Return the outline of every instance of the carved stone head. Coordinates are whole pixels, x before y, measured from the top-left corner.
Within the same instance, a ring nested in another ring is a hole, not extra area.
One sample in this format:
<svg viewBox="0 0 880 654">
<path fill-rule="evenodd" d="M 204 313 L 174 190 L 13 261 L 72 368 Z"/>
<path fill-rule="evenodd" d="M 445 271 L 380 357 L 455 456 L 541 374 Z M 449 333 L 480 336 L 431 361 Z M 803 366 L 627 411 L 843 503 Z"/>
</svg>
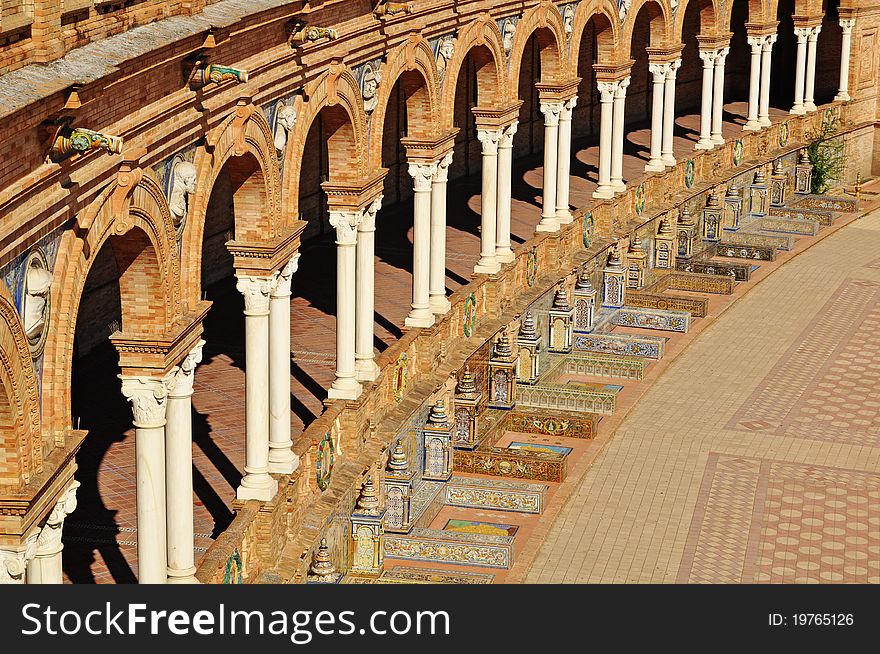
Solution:
<svg viewBox="0 0 880 654">
<path fill-rule="evenodd" d="M 381 82 L 381 71 L 374 68 L 372 64 L 367 64 L 364 73 L 362 94 L 364 102 L 365 113 L 369 114 L 374 111 L 378 103 L 378 86 Z"/>
<path fill-rule="evenodd" d="M 46 334 L 46 326 L 49 316 L 49 298 L 53 277 L 48 268 L 45 257 L 41 250 L 35 250 L 28 259 L 25 265 L 24 296 L 23 307 L 23 323 L 26 337 L 30 347 L 32 356 L 36 358 L 41 354 Z"/>
<path fill-rule="evenodd" d="M 288 104 L 281 102 L 277 108 L 275 129 L 274 134 L 274 144 L 279 155 L 284 152 L 287 143 L 288 133 L 294 129 L 297 121 L 297 113 L 293 104 Z"/>
<path fill-rule="evenodd" d="M 504 21 L 502 31 L 504 52 L 508 57 L 512 50 L 515 35 L 516 25 L 512 19 L 509 18 Z"/>
<path fill-rule="evenodd" d="M 172 182 L 169 203 L 169 207 L 179 236 L 182 232 L 188 210 L 188 196 L 196 192 L 197 169 L 192 163 L 180 160 L 173 165 L 172 172 Z"/>
</svg>

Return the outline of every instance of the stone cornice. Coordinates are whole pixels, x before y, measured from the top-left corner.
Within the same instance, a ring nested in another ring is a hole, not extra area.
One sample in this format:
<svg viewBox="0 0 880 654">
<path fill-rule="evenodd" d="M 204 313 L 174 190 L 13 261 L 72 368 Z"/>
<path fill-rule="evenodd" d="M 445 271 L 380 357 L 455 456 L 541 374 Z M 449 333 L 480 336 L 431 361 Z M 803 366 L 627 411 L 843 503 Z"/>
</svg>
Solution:
<svg viewBox="0 0 880 654">
<path fill-rule="evenodd" d="M 478 128 L 483 129 L 494 129 L 503 127 L 517 121 L 523 101 L 519 100 L 507 107 L 499 109 L 483 107 L 473 107 L 471 111 L 475 119 Z"/>
<path fill-rule="evenodd" d="M 748 36 L 762 36 L 766 35 L 777 34 L 779 22 L 777 21 L 770 21 L 766 23 L 751 23 L 747 22 L 745 25 Z"/>
<path fill-rule="evenodd" d="M 649 63 L 667 63 L 680 58 L 684 47 L 683 43 L 668 47 L 649 47 L 645 49 L 648 55 Z"/>
<path fill-rule="evenodd" d="M 455 138 L 458 132 L 458 128 L 454 128 L 445 135 L 436 140 L 431 140 L 408 137 L 400 139 L 405 151 L 408 162 L 423 163 L 431 163 L 438 160 L 454 148 Z"/>
<path fill-rule="evenodd" d="M 823 15 L 820 14 L 816 15 L 795 15 L 792 17 L 795 28 L 809 28 L 822 25 L 823 19 Z"/>
<path fill-rule="evenodd" d="M 631 59 L 624 62 L 615 64 L 593 64 L 593 68 L 595 72 L 597 82 L 613 82 L 618 81 L 630 76 L 634 60 Z"/>
<path fill-rule="evenodd" d="M 388 172 L 388 169 L 381 169 L 369 178 L 356 182 L 323 182 L 321 186 L 327 197 L 329 211 L 361 211 L 365 209 L 383 192 L 384 180 Z"/>
<path fill-rule="evenodd" d="M 724 33 L 726 34 L 714 35 L 698 35 L 696 38 L 698 42 L 700 50 L 715 50 L 730 46 L 731 33 Z"/>
<path fill-rule="evenodd" d="M 543 101 L 554 101 L 563 102 L 577 95 L 578 88 L 582 78 L 575 77 L 562 82 L 548 82 L 550 83 L 539 82 L 535 83 L 535 87 L 539 92 L 539 98 Z"/>
<path fill-rule="evenodd" d="M 233 256 L 236 274 L 252 276 L 269 276 L 286 265 L 293 256 L 299 251 L 301 235 L 307 224 L 303 221 L 296 221 L 286 232 L 270 243 L 262 242 L 249 242 L 234 240 L 227 242 L 227 248 Z"/>
</svg>

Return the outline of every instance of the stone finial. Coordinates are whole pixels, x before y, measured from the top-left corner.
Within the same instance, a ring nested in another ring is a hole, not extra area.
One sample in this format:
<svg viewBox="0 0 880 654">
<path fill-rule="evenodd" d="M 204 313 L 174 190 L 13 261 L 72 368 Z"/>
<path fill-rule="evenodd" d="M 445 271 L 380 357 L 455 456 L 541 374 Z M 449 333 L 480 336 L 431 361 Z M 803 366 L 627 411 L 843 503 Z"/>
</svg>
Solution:
<svg viewBox="0 0 880 654">
<path fill-rule="evenodd" d="M 765 185 L 765 177 L 763 169 L 758 169 L 755 174 L 753 184 L 756 185 Z"/>
<path fill-rule="evenodd" d="M 309 570 L 310 575 L 320 578 L 325 578 L 333 576 L 336 572 L 335 567 L 332 562 L 328 545 L 326 539 L 322 538 L 319 548 L 314 552 Z"/>
<path fill-rule="evenodd" d="M 355 513 L 366 515 L 377 515 L 380 511 L 380 502 L 372 478 L 368 477 L 365 481 L 360 490 L 360 494 L 356 502 Z"/>
<path fill-rule="evenodd" d="M 781 159 L 777 159 L 773 161 L 772 172 L 773 175 L 783 175 L 783 165 Z"/>
<path fill-rule="evenodd" d="M 717 208 L 719 205 L 719 199 L 716 191 L 713 189 L 709 194 L 707 200 L 707 207 L 713 208 Z"/>
<path fill-rule="evenodd" d="M 610 250 L 607 261 L 607 267 L 612 268 L 618 268 L 622 266 L 622 257 L 620 249 L 620 242 L 616 241 Z"/>
<path fill-rule="evenodd" d="M 377 16 L 393 16 L 399 14 L 409 14 L 413 13 L 413 6 L 412 2 L 397 2 L 389 0 L 378 0 L 374 2 L 374 14 Z"/>
<path fill-rule="evenodd" d="M 807 152 L 808 151 L 805 150 L 801 151 L 799 157 L 799 161 L 798 163 L 802 165 L 809 165 L 810 163 L 809 157 Z"/>
<path fill-rule="evenodd" d="M 468 395 L 476 393 L 476 387 L 474 378 L 470 370 L 469 366 L 466 365 L 465 370 L 462 376 L 458 381 L 456 388 L 456 394 L 461 395 Z"/>
<path fill-rule="evenodd" d="M 575 288 L 578 290 L 588 292 L 593 290 L 588 267 L 586 263 L 580 267 L 578 276 Z"/>
<path fill-rule="evenodd" d="M 502 333 L 496 341 L 494 345 L 494 356 L 503 359 L 509 358 L 511 354 L 510 344 L 506 333 Z"/>
<path fill-rule="evenodd" d="M 537 335 L 536 325 L 533 313 L 528 311 L 521 322 L 519 333 L 519 337 L 526 339 L 535 339 Z"/>
<path fill-rule="evenodd" d="M 448 417 L 446 411 L 444 399 L 439 399 L 432 407 L 428 420 L 429 426 L 436 428 L 444 428 L 448 423 Z"/>
<path fill-rule="evenodd" d="M 658 235 L 667 236 L 671 236 L 675 234 L 670 221 L 667 217 L 663 217 L 665 218 L 660 219 L 658 227 Z"/>
<path fill-rule="evenodd" d="M 645 259 L 647 255 L 643 248 L 640 240 L 634 236 L 630 241 L 627 256 L 628 259 Z"/>
<path fill-rule="evenodd" d="M 389 472 L 401 474 L 408 472 L 408 461 L 406 453 L 402 445 L 401 441 L 398 440 L 392 451 L 386 468 Z"/>
<path fill-rule="evenodd" d="M 738 186 L 734 183 L 731 183 L 727 189 L 726 196 L 729 197 L 739 197 L 740 194 Z"/>
<path fill-rule="evenodd" d="M 565 288 L 561 285 L 556 291 L 554 298 L 553 305 L 553 309 L 564 311 L 570 309 Z"/>
<path fill-rule="evenodd" d="M 678 223 L 684 225 L 692 225 L 694 224 L 689 208 L 686 206 L 684 206 L 679 214 L 678 219 Z"/>
</svg>

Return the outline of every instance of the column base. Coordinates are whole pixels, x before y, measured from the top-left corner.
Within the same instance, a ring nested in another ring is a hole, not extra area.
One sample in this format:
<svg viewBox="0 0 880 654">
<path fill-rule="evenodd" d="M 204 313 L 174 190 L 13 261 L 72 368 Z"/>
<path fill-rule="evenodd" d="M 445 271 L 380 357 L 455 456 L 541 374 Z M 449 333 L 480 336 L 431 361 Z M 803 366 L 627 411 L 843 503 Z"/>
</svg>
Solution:
<svg viewBox="0 0 880 654">
<path fill-rule="evenodd" d="M 451 308 L 451 304 L 446 296 L 434 295 L 429 298 L 429 307 L 432 313 L 440 315 L 446 314 Z"/>
<path fill-rule="evenodd" d="M 433 326 L 435 322 L 435 318 L 430 309 L 424 308 L 413 308 L 405 320 L 405 326 L 411 328 L 427 328 Z"/>
<path fill-rule="evenodd" d="M 569 209 L 564 209 L 561 210 L 557 209 L 556 220 L 561 225 L 569 224 L 573 222 L 573 217 Z"/>
<path fill-rule="evenodd" d="M 496 258 L 501 264 L 511 263 L 515 260 L 515 256 L 513 252 L 508 245 L 504 247 L 496 247 Z"/>
<path fill-rule="evenodd" d="M 768 117 L 759 117 L 758 122 L 759 126 L 763 128 L 763 127 L 767 127 L 772 125 L 772 123 Z"/>
<path fill-rule="evenodd" d="M 709 150 L 713 148 L 715 144 L 711 140 L 711 138 L 702 138 L 695 144 L 694 149 L 697 150 Z"/>
<path fill-rule="evenodd" d="M 669 167 L 673 167 L 677 165 L 677 160 L 673 155 L 669 154 L 663 154 L 662 160 L 665 166 Z"/>
<path fill-rule="evenodd" d="M 495 259 L 493 254 L 492 259 L 485 258 L 481 258 L 479 262 L 475 266 L 473 271 L 477 274 L 495 274 L 499 272 L 501 268 L 500 263 Z"/>
<path fill-rule="evenodd" d="M 328 398 L 333 399 L 356 400 L 361 394 L 363 389 L 359 383 L 352 377 L 341 378 L 337 376 L 328 391 Z"/>
<path fill-rule="evenodd" d="M 611 183 L 612 188 L 615 193 L 620 193 L 625 192 L 627 188 L 625 183 L 620 179 L 616 180 L 612 178 Z"/>
<path fill-rule="evenodd" d="M 806 113 L 811 113 L 817 111 L 817 106 L 813 103 L 809 103 L 805 102 L 804 105 L 804 109 Z"/>
<path fill-rule="evenodd" d="M 188 569 L 182 570 L 173 569 L 169 568 L 167 571 L 168 578 L 166 583 L 171 584 L 198 584 L 202 583 L 194 576 L 197 568 L 194 566 Z"/>
<path fill-rule="evenodd" d="M 555 217 L 542 217 L 540 223 L 536 227 L 536 232 L 555 232 L 559 231 L 560 227 L 559 223 L 556 221 Z"/>
<path fill-rule="evenodd" d="M 249 473 L 246 474 L 236 492 L 236 498 L 243 501 L 254 500 L 265 502 L 272 500 L 277 493 L 277 482 L 269 476 L 268 472 L 259 474 Z"/>
<path fill-rule="evenodd" d="M 790 114 L 797 115 L 802 115 L 806 113 L 806 111 L 803 105 L 798 106 L 796 105 L 795 107 L 794 105 L 790 111 Z"/>
<path fill-rule="evenodd" d="M 666 165 L 662 159 L 656 159 L 648 162 L 645 166 L 644 170 L 647 172 L 661 172 L 665 170 Z"/>
<path fill-rule="evenodd" d="M 760 125 L 756 120 L 751 122 L 747 122 L 743 127 L 743 131 L 757 131 L 761 129 Z"/>
<path fill-rule="evenodd" d="M 593 199 L 611 199 L 614 195 L 614 191 L 611 187 L 606 185 L 607 186 L 599 186 L 592 194 Z"/>
<path fill-rule="evenodd" d="M 376 380 L 379 376 L 380 370 L 373 357 L 373 356 L 360 359 L 356 359 L 355 370 L 356 379 L 360 382 L 371 382 Z"/>
<path fill-rule="evenodd" d="M 713 144 L 713 146 L 722 145 L 725 143 L 725 139 L 720 135 L 712 135 L 711 139 Z"/>
<path fill-rule="evenodd" d="M 299 457 L 289 449 L 271 448 L 269 454 L 269 460 L 268 469 L 270 474 L 275 474 L 284 475 L 291 474 L 299 467 L 300 461 Z"/>
<path fill-rule="evenodd" d="M 834 97 L 834 101 L 847 101 L 851 100 L 851 96 L 846 92 L 841 92 L 843 93 L 839 93 Z"/>
</svg>

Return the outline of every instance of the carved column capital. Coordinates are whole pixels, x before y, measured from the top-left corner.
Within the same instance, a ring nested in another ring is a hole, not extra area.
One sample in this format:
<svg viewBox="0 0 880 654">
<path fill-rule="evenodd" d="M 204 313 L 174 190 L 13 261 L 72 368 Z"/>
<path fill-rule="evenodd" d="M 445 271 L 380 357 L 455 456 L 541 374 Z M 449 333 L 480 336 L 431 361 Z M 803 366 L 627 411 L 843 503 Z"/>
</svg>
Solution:
<svg viewBox="0 0 880 654">
<path fill-rule="evenodd" d="M 453 159 L 453 151 L 451 150 L 436 161 L 437 167 L 433 182 L 436 183 L 446 183 L 448 180 L 448 171 Z"/>
<path fill-rule="evenodd" d="M 291 287 L 293 274 L 298 270 L 298 262 L 301 255 L 298 251 L 277 274 L 274 286 L 269 297 L 276 298 L 281 298 L 291 296 Z"/>
<path fill-rule="evenodd" d="M 763 46 L 764 42 L 764 35 L 751 35 L 747 37 L 747 42 L 751 47 L 753 52 L 761 50 Z"/>
<path fill-rule="evenodd" d="M 605 103 L 611 103 L 613 99 L 618 83 L 617 82 L 597 81 L 597 86 L 600 96 L 600 102 Z"/>
<path fill-rule="evenodd" d="M 437 172 L 438 166 L 437 162 L 430 163 L 418 162 L 411 162 L 408 166 L 408 172 L 413 177 L 414 183 L 414 190 L 417 192 L 430 192 L 432 183 Z"/>
<path fill-rule="evenodd" d="M 363 214 L 359 212 L 345 211 L 335 211 L 330 213 L 329 221 L 336 231 L 336 241 L 337 245 L 352 245 L 356 244 L 356 231 Z"/>
<path fill-rule="evenodd" d="M 502 134 L 501 129 L 477 129 L 477 136 L 482 145 L 482 154 L 492 156 L 497 155 L 498 148 Z"/>
<path fill-rule="evenodd" d="M 199 342 L 173 371 L 170 378 L 169 393 L 169 397 L 175 398 L 190 397 L 193 393 L 194 372 L 197 366 L 202 360 L 204 340 L 200 340 Z"/>
<path fill-rule="evenodd" d="M 839 24 L 844 34 L 851 34 L 856 22 L 856 18 L 839 18 Z"/>
<path fill-rule="evenodd" d="M 777 34 L 769 34 L 764 36 L 764 39 L 762 45 L 762 49 L 765 51 L 771 51 L 772 47 L 775 43 L 777 39 Z"/>
<path fill-rule="evenodd" d="M 730 50 L 729 46 L 725 46 L 720 48 L 716 51 L 716 65 L 724 65 L 725 60 L 727 55 L 728 55 Z"/>
<path fill-rule="evenodd" d="M 67 489 L 62 493 L 39 533 L 37 540 L 37 553 L 42 556 L 55 554 L 61 551 L 63 547 L 62 542 L 63 524 L 66 517 L 76 509 L 77 505 L 76 493 L 81 483 L 73 479 Z"/>
<path fill-rule="evenodd" d="M 798 43 L 802 43 L 806 42 L 810 32 L 811 28 L 807 27 L 794 27 L 794 33 L 797 39 Z"/>
<path fill-rule="evenodd" d="M 617 87 L 615 90 L 615 98 L 626 98 L 626 91 L 631 82 L 631 76 L 627 76 L 617 82 Z"/>
<path fill-rule="evenodd" d="M 269 311 L 269 299 L 272 288 L 275 283 L 274 277 L 267 277 L 247 275 L 236 275 L 237 279 L 236 288 L 243 295 L 245 303 L 245 315 L 268 315 Z"/>
<path fill-rule="evenodd" d="M 554 101 L 540 101 L 540 112 L 545 116 L 545 126 L 557 126 L 559 121 L 560 115 L 562 111 L 562 103 Z"/>
<path fill-rule="evenodd" d="M 578 98 L 577 96 L 573 96 L 562 103 L 562 108 L 560 116 L 560 121 L 570 121 L 572 118 L 573 110 L 577 104 Z"/>
<path fill-rule="evenodd" d="M 649 63 L 649 71 L 653 76 L 653 81 L 656 83 L 661 83 L 665 81 L 671 70 L 672 62 L 664 62 L 660 63 Z"/>
<path fill-rule="evenodd" d="M 507 149 L 512 148 L 513 146 L 514 137 L 518 130 L 518 123 L 514 122 L 502 128 L 502 137 L 498 148 Z"/>
<path fill-rule="evenodd" d="M 700 59 L 703 61 L 703 68 L 709 68 L 713 67 L 713 66 L 718 54 L 716 50 L 707 50 L 701 49 L 698 51 Z"/>
<path fill-rule="evenodd" d="M 813 42 L 817 41 L 818 36 L 821 31 L 822 27 L 821 25 L 816 25 L 811 28 L 809 33 L 808 40 Z"/>
<path fill-rule="evenodd" d="M 136 428 L 143 429 L 162 428 L 166 423 L 166 413 L 168 393 L 170 384 L 170 378 L 164 379 L 140 376 L 127 376 L 119 375 L 122 382 L 122 393 L 131 404 L 134 418 L 133 423 Z"/>
<path fill-rule="evenodd" d="M 383 199 L 383 195 L 380 195 L 375 198 L 372 203 L 363 210 L 363 214 L 358 226 L 358 232 L 375 232 L 376 217 L 381 208 Z"/>
<path fill-rule="evenodd" d="M 24 545 L 20 547 L 0 548 L 0 585 L 17 584 L 23 584 L 28 563 L 33 559 L 37 552 L 39 531 L 35 531 L 26 538 Z"/>
</svg>

